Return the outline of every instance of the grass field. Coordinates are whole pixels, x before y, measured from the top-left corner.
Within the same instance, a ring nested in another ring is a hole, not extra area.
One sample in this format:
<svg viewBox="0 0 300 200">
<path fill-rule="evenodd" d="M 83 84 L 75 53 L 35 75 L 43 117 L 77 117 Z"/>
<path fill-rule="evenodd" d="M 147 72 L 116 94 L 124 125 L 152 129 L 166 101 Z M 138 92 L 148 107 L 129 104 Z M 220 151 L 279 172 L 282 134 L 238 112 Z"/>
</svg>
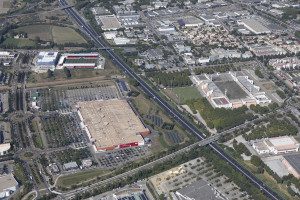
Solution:
<svg viewBox="0 0 300 200">
<path fill-rule="evenodd" d="M 195 99 L 200 98 L 202 97 L 200 93 L 195 87 L 191 86 L 189 87 L 184 87 L 174 88 L 172 89 L 173 93 L 174 93 L 181 103 L 186 103 L 187 100 Z"/>
<path fill-rule="evenodd" d="M 82 43 L 86 43 L 86 40 L 79 34 L 74 30 L 70 28 L 66 27 L 55 26 L 49 25 L 30 25 L 28 26 L 21 27 L 15 30 L 18 31 L 23 31 L 27 33 L 28 34 L 28 38 L 33 39 L 35 39 L 35 37 L 39 37 L 41 40 L 46 41 L 52 41 L 58 44 L 71 43 L 78 43 L 78 44 Z"/>
<path fill-rule="evenodd" d="M 26 26 L 16 29 L 16 31 L 23 31 L 27 33 L 28 34 L 28 38 L 33 39 L 35 39 L 35 37 L 40 37 L 41 40 L 47 41 L 51 41 L 52 39 L 51 30 L 52 26 L 46 25 L 29 25 L 31 26 Z"/>
<path fill-rule="evenodd" d="M 3 45 L 7 45 L 12 46 L 19 48 L 27 47 L 31 47 L 35 46 L 35 42 L 31 40 L 21 39 L 7 38 L 9 39 L 6 39 L 3 43 Z"/>
<path fill-rule="evenodd" d="M 90 179 L 97 178 L 97 177 L 102 175 L 108 172 L 109 171 L 103 170 L 98 169 L 96 170 L 90 170 L 85 172 L 77 173 L 60 177 L 59 178 L 57 182 L 57 186 L 69 187 L 69 186 L 80 183 L 84 181 L 86 181 Z"/>
<path fill-rule="evenodd" d="M 9 10 L 11 2 L 8 0 L 0 0 L 0 14 L 7 13 L 8 9 Z"/>
<path fill-rule="evenodd" d="M 62 27 L 54 26 L 52 28 L 52 33 L 53 41 L 58 44 L 71 43 L 86 43 L 85 39 L 79 34 L 74 30 L 70 28 L 66 27 Z"/>
</svg>

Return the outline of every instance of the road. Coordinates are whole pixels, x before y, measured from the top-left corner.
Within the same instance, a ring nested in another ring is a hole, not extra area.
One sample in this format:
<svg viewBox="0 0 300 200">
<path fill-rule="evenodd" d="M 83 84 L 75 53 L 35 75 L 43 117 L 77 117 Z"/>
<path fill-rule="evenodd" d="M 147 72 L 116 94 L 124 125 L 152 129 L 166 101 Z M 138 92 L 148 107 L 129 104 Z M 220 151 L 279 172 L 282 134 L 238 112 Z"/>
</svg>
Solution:
<svg viewBox="0 0 300 200">
<path fill-rule="evenodd" d="M 173 108 L 163 99 L 146 83 L 137 75 L 111 50 L 104 50 L 109 56 L 113 63 L 117 66 L 129 77 L 134 79 L 138 81 L 140 88 L 151 98 L 175 120 L 182 125 L 184 129 L 185 129 L 197 138 L 197 139 L 202 140 L 206 138 L 206 135 L 202 133 Z M 210 146 L 219 157 L 223 159 L 227 162 L 236 170 L 242 173 L 246 177 L 268 197 L 275 200 L 279 200 L 284 199 L 275 192 L 242 166 L 216 145 L 211 143 Z M 75 22 L 81 29 L 91 40 L 95 45 L 95 46 L 99 48 L 108 47 L 100 38 L 87 21 L 82 18 L 78 13 L 71 8 L 66 8 L 65 11 Z M 69 4 L 64 0 L 59 0 L 60 6 L 66 6 Z"/>
</svg>

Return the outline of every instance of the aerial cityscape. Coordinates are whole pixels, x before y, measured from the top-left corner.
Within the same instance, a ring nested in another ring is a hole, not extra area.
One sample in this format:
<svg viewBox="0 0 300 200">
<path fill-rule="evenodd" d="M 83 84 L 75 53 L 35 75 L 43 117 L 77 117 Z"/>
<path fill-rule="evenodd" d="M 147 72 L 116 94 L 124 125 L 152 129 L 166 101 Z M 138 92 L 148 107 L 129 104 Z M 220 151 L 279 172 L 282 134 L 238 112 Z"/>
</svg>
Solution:
<svg viewBox="0 0 300 200">
<path fill-rule="evenodd" d="M 300 200 L 300 0 L 81 0 L 0 0 L 0 199 L 27 200 L 265 200 Z"/>
</svg>

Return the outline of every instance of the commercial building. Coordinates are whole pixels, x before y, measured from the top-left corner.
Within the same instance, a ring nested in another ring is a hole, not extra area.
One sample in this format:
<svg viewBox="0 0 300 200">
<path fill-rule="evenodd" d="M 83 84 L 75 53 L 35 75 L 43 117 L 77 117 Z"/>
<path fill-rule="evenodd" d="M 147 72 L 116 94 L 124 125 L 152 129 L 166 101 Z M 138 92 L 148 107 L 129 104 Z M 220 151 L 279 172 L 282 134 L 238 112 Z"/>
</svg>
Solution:
<svg viewBox="0 0 300 200">
<path fill-rule="evenodd" d="M 162 50 L 160 49 L 150 49 L 146 51 L 141 54 L 142 57 L 144 57 L 149 60 L 158 60 L 163 59 L 163 55 L 164 55 Z"/>
<path fill-rule="evenodd" d="M 270 59 L 269 61 L 269 65 L 273 67 L 274 69 L 279 70 L 287 68 L 292 68 L 299 67 L 300 65 L 300 60 L 296 57 L 284 57 L 286 58 L 278 59 Z"/>
<path fill-rule="evenodd" d="M 111 100 L 102 100 L 82 102 L 77 102 L 79 116 L 82 122 L 80 124 L 83 129 L 85 129 L 91 142 L 94 144 L 95 151 L 102 151 L 141 145 L 144 145 L 144 140 L 142 135 L 150 134 L 149 130 L 146 128 L 139 118 L 134 112 L 126 100 L 113 99 Z"/>
<path fill-rule="evenodd" d="M 282 161 L 282 162 L 291 174 L 292 174 L 297 178 L 299 179 L 300 177 L 300 154 L 293 154 L 289 155 L 284 155 Z"/>
<path fill-rule="evenodd" d="M 299 151 L 299 143 L 291 136 L 280 136 L 282 137 L 267 138 L 257 141 L 253 142 L 252 146 L 258 153 L 259 154 L 265 154 L 267 153 L 272 154 L 287 153 L 291 152 L 295 152 Z"/>
<path fill-rule="evenodd" d="M 145 200 L 149 200 L 149 199 L 145 192 L 142 188 L 130 188 L 122 190 L 121 190 L 117 192 L 112 195 L 113 198 L 111 199 L 116 200 Z"/>
<path fill-rule="evenodd" d="M 71 162 L 63 164 L 63 168 L 67 171 L 71 170 L 78 169 L 78 166 L 76 162 Z"/>
<path fill-rule="evenodd" d="M 8 154 L 11 148 L 11 147 L 10 143 L 3 143 L 5 144 L 0 144 L 0 155 L 4 155 Z"/>
<path fill-rule="evenodd" d="M 14 177 L 13 174 L 6 174 L 1 176 L 0 177 L 0 199 L 8 198 L 9 196 L 19 188 L 19 184 Z"/>
<path fill-rule="evenodd" d="M 65 68 L 65 67 L 69 69 L 80 68 L 87 68 L 100 69 L 104 69 L 105 62 L 105 58 L 103 57 L 98 53 L 79 53 L 77 54 L 62 54 L 59 60 L 57 65 L 57 69 L 61 69 Z"/>
<path fill-rule="evenodd" d="M 261 24 L 261 23 L 254 19 L 243 19 L 237 23 L 245 26 L 245 27 L 255 34 L 271 33 L 271 31 L 266 27 Z"/>
<path fill-rule="evenodd" d="M 0 51 L 0 59 L 14 59 L 14 58 L 16 54 L 11 52 L 5 51 Z"/>
<path fill-rule="evenodd" d="M 104 15 L 102 16 L 96 16 L 96 20 L 99 25 L 100 25 L 103 30 L 116 30 L 123 27 L 121 25 L 120 23 L 115 15 Z"/>
<path fill-rule="evenodd" d="M 81 169 L 86 168 L 88 168 L 92 166 L 92 164 L 93 164 L 91 159 L 85 159 L 81 161 L 81 166 L 80 167 Z"/>
<path fill-rule="evenodd" d="M 59 55 L 58 56 L 58 52 L 40 52 L 37 57 L 35 64 L 35 66 L 34 71 L 39 72 L 45 72 L 49 69 L 53 71 L 54 71 L 56 63 L 57 63 Z"/>
<path fill-rule="evenodd" d="M 177 196 L 179 200 L 196 200 L 200 199 L 211 200 L 221 200 L 225 199 L 216 188 L 215 188 L 210 184 L 209 184 L 204 180 L 199 180 L 177 191 L 176 192 L 176 196 Z"/>
</svg>

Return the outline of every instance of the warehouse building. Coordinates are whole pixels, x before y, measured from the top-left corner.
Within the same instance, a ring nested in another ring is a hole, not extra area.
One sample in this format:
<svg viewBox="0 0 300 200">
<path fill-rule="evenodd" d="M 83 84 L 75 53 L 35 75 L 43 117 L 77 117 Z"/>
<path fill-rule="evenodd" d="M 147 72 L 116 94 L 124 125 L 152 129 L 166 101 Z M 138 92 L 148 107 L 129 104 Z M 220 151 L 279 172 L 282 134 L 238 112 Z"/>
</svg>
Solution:
<svg viewBox="0 0 300 200">
<path fill-rule="evenodd" d="M 200 19 L 193 16 L 187 16 L 178 20 L 178 24 L 181 26 L 190 27 L 197 27 L 204 24 L 204 22 Z"/>
<path fill-rule="evenodd" d="M 298 152 L 299 150 L 299 143 L 291 136 L 280 136 L 282 137 L 267 138 L 257 141 L 253 142 L 252 146 L 258 153 L 259 154 L 267 154 L 265 153 L 274 154 L 285 153 L 294 152 Z"/>
<path fill-rule="evenodd" d="M 96 20 L 99 25 L 100 25 L 103 30 L 116 30 L 123 27 L 121 25 L 120 23 L 115 15 L 104 15 L 102 16 L 96 16 Z"/>
<path fill-rule="evenodd" d="M 150 134 L 150 130 L 146 128 L 139 118 L 134 112 L 126 100 L 113 99 L 111 100 L 102 100 L 82 102 L 77 103 L 78 110 L 78 114 L 81 120 L 80 126 L 86 131 L 90 140 L 94 145 L 95 151 L 103 151 L 110 150 L 118 148 L 124 148 L 134 146 L 144 145 L 144 140 L 142 135 Z"/>
<path fill-rule="evenodd" d="M 80 68 L 87 68 L 100 69 L 104 69 L 105 62 L 105 58 L 103 57 L 98 53 L 75 53 L 73 54 L 62 54 L 60 58 L 57 65 L 57 69 L 61 69 L 65 68 L 65 67 L 69 69 Z"/>
<path fill-rule="evenodd" d="M 71 170 L 78 169 L 78 166 L 76 162 L 71 162 L 63 164 L 63 168 L 67 171 Z"/>
<path fill-rule="evenodd" d="M 8 174 L 0 176 L 0 199 L 4 199 L 7 198 L 14 192 L 19 188 L 19 184 L 18 183 L 14 177 L 13 174 Z"/>
<path fill-rule="evenodd" d="M 0 51 L 0 59 L 14 59 L 14 58 L 16 54 L 11 52 L 5 51 Z"/>
<path fill-rule="evenodd" d="M 292 174 L 297 178 L 299 179 L 300 177 L 300 154 L 293 154 L 289 155 L 284 155 L 282 161 L 282 162 L 291 174 Z"/>
<path fill-rule="evenodd" d="M 254 19 L 243 19 L 237 23 L 244 26 L 245 26 L 245 27 L 255 34 L 271 33 L 271 31 L 266 27 L 261 24 L 261 23 Z"/>
<path fill-rule="evenodd" d="M 53 71 L 55 70 L 55 66 L 58 60 L 58 56 L 59 58 L 58 52 L 40 52 L 37 57 L 36 60 L 35 64 L 35 68 L 33 70 L 37 72 L 45 72 L 49 69 Z"/>
</svg>

